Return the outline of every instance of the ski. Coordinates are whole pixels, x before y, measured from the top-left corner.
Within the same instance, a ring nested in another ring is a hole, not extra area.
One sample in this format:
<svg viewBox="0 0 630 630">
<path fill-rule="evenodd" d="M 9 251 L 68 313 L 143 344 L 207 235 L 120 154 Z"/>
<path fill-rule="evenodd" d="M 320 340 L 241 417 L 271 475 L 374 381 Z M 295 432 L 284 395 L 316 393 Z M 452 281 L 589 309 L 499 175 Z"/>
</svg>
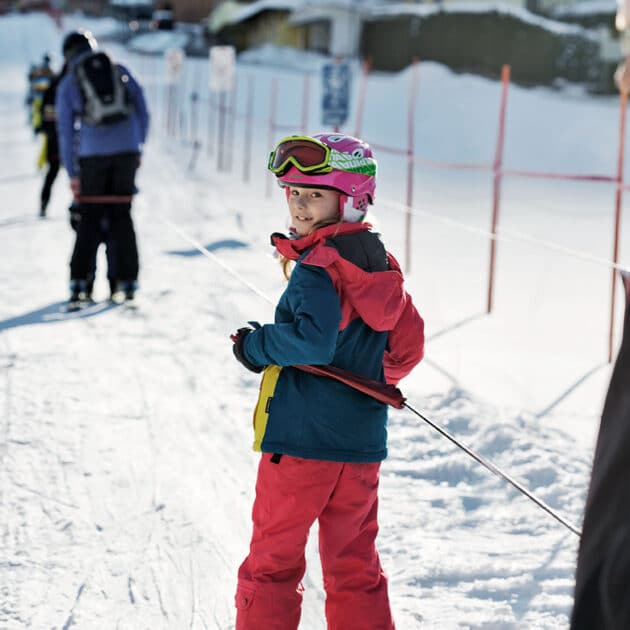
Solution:
<svg viewBox="0 0 630 630">
<path fill-rule="evenodd" d="M 135 295 L 126 294 L 122 291 L 118 291 L 110 296 L 110 303 L 117 305 L 122 306 L 128 309 L 138 309 L 138 301 Z"/>
<path fill-rule="evenodd" d="M 113 303 L 107 302 L 103 302 L 80 300 L 69 300 L 61 305 L 59 309 L 60 315 L 64 315 L 80 317 L 98 313 L 111 307 Z"/>
<path fill-rule="evenodd" d="M 71 298 L 63 305 L 61 310 L 69 313 L 81 311 L 87 309 L 91 306 L 98 304 L 93 300 L 89 300 L 82 298 L 77 299 Z"/>
</svg>

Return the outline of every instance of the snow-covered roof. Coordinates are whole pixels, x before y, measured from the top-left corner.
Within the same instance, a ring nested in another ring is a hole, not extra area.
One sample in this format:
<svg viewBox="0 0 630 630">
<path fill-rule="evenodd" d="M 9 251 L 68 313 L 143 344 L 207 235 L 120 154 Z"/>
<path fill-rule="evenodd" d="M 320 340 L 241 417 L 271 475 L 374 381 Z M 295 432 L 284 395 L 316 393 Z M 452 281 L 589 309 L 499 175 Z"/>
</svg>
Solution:
<svg viewBox="0 0 630 630">
<path fill-rule="evenodd" d="M 382 17 L 408 15 L 423 17 L 439 13 L 487 13 L 494 12 L 511 16 L 523 22 L 560 34 L 587 34 L 586 30 L 577 25 L 562 23 L 536 15 L 522 8 L 495 2 L 451 2 L 442 5 L 397 3 L 385 4 L 372 7 L 366 16 L 366 20 L 373 20 Z"/>
<path fill-rule="evenodd" d="M 153 7 L 153 0 L 110 0 L 109 5 L 112 6 L 144 6 Z"/>
<path fill-rule="evenodd" d="M 617 6 L 615 0 L 585 0 L 585 1 L 559 7 L 553 11 L 553 15 L 558 17 L 583 16 L 603 14 L 615 14 L 617 10 Z"/>
<path fill-rule="evenodd" d="M 215 10 L 211 12 L 207 19 L 208 30 L 213 33 L 219 32 L 223 27 L 232 23 L 244 7 L 242 3 L 237 2 L 233 0 L 226 0 L 219 5 Z"/>
<path fill-rule="evenodd" d="M 127 47 L 132 51 L 146 53 L 162 53 L 171 48 L 185 48 L 189 42 L 190 37 L 187 33 L 180 31 L 168 31 L 162 30 L 153 32 L 141 34 L 133 38 L 127 43 Z"/>
<path fill-rule="evenodd" d="M 369 10 L 365 5 L 350 1 L 342 0 L 331 0 L 327 1 L 300 5 L 298 9 L 293 12 L 289 20 L 291 24 L 296 25 L 307 24 L 314 21 L 325 20 L 332 20 L 336 15 L 343 14 L 355 14 L 358 20 L 360 16 L 366 15 Z"/>
<path fill-rule="evenodd" d="M 328 56 L 314 51 L 301 50 L 290 47 L 276 45 L 267 43 L 255 48 L 250 48 L 239 53 L 238 57 L 239 63 L 257 64 L 275 68 L 281 68 L 303 72 L 308 72 L 312 73 L 321 71 L 322 65 L 332 59 Z"/>
<path fill-rule="evenodd" d="M 381 3 L 364 2 L 358 3 L 352 0 L 324 0 L 320 3 L 306 3 L 301 0 L 259 0 L 249 4 L 228 0 L 217 7 L 208 18 L 208 25 L 211 32 L 218 32 L 227 25 L 238 24 L 266 10 L 287 11 L 293 12 L 290 19 L 292 24 L 302 24 L 317 19 L 331 18 L 337 9 L 352 9 L 361 13 L 363 20 L 370 21 L 390 16 L 415 16 L 424 17 L 440 13 L 485 13 L 494 12 L 511 16 L 519 20 L 555 33 L 564 34 L 588 34 L 580 25 L 562 23 L 532 13 L 523 8 L 496 2 L 457 1 L 439 5 L 435 4 Z M 614 0 L 591 0 L 582 4 L 598 7 L 614 8 Z"/>
<path fill-rule="evenodd" d="M 211 32 L 217 32 L 226 26 L 242 22 L 264 11 L 293 11 L 299 6 L 299 0 L 261 0 L 251 3 L 236 2 L 232 0 L 228 0 L 217 7 L 210 15 L 208 19 L 208 27 Z"/>
<path fill-rule="evenodd" d="M 243 21 L 261 12 L 268 10 L 283 11 L 281 10 L 292 11 L 298 6 L 297 0 L 258 0 L 258 1 L 247 5 L 244 9 L 238 16 L 238 22 Z"/>
<path fill-rule="evenodd" d="M 226 26 L 239 23 L 248 19 L 266 10 L 287 11 L 293 11 L 298 5 L 298 0 L 261 0 L 251 3 L 238 2 L 234 0 L 226 0 L 215 9 L 210 15 L 207 22 L 210 32 L 216 33 Z"/>
</svg>

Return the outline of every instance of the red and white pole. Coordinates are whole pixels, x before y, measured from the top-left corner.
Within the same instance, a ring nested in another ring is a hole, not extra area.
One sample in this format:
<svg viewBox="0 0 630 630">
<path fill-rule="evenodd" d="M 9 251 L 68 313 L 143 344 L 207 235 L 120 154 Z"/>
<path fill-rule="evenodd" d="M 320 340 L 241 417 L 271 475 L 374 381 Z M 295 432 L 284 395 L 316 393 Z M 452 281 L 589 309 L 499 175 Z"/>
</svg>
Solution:
<svg viewBox="0 0 630 630">
<path fill-rule="evenodd" d="M 411 271 L 411 244 L 412 222 L 413 192 L 414 162 L 414 129 L 415 107 L 419 77 L 419 62 L 417 58 L 413 58 L 412 73 L 410 86 L 408 110 L 407 141 L 407 182 L 406 205 L 405 238 L 405 270 L 407 274 Z"/>
<path fill-rule="evenodd" d="M 363 115 L 367 85 L 367 81 L 371 67 L 371 57 L 369 57 L 362 63 L 362 69 L 361 80 L 358 93 L 356 114 L 355 119 L 355 127 L 354 136 L 358 138 L 362 130 Z"/>
<path fill-rule="evenodd" d="M 621 217 L 623 194 L 623 171 L 624 165 L 626 114 L 628 95 L 626 91 L 620 91 L 620 114 L 619 135 L 617 169 L 617 186 L 615 198 L 615 210 L 613 244 L 613 252 L 612 261 L 614 265 L 618 265 L 619 255 L 619 240 L 621 221 Z M 613 352 L 615 313 L 616 283 L 616 267 L 613 267 L 611 278 L 611 296 L 609 337 L 608 362 L 612 362 Z"/>
<path fill-rule="evenodd" d="M 301 127 L 302 134 L 308 134 L 309 103 L 310 99 L 310 78 L 308 74 L 305 73 L 303 83 L 302 114 Z"/>
<path fill-rule="evenodd" d="M 277 106 L 278 78 L 273 78 L 271 88 L 269 112 L 268 146 L 270 150 L 274 142 L 274 135 L 276 128 L 276 121 L 275 123 Z M 271 173 L 267 173 L 266 186 L 266 198 L 271 198 L 271 191 L 272 177 Z"/>
<path fill-rule="evenodd" d="M 507 105 L 507 99 L 510 76 L 510 65 L 503 65 L 501 78 L 502 82 L 501 99 L 499 114 L 497 142 L 493 167 L 493 203 L 491 225 L 491 235 L 489 267 L 488 293 L 487 298 L 487 314 L 491 313 L 493 304 L 494 277 L 495 273 L 496 257 L 496 239 L 499 220 L 500 200 L 505 132 L 505 121 Z"/>
<path fill-rule="evenodd" d="M 243 178 L 244 182 L 249 182 L 250 178 L 253 128 L 254 96 L 255 75 L 248 75 L 248 81 L 247 98 L 246 115 L 244 127 L 244 148 L 243 171 Z"/>
</svg>

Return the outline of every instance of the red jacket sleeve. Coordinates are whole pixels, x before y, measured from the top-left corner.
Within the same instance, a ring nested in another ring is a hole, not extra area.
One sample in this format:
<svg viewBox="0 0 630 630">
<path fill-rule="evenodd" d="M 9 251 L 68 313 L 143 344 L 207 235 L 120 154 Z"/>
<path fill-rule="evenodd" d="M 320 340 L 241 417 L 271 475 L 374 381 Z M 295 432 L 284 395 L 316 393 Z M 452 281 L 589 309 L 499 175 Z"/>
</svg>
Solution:
<svg viewBox="0 0 630 630">
<path fill-rule="evenodd" d="M 385 353 L 383 363 L 386 383 L 395 385 L 413 369 L 422 359 L 424 355 L 424 321 L 414 306 L 409 294 L 405 293 L 406 302 L 400 317 L 394 329 L 389 332 L 388 339 L 388 346 Z"/>
</svg>

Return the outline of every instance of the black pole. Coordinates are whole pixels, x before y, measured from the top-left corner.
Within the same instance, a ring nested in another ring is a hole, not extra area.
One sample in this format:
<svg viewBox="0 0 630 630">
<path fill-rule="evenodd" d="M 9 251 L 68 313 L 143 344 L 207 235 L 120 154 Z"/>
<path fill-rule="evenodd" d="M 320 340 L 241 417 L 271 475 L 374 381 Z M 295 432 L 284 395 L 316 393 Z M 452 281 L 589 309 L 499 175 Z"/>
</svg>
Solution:
<svg viewBox="0 0 630 630">
<path fill-rule="evenodd" d="M 579 537 L 581 537 L 581 531 L 567 521 L 545 503 L 530 492 L 523 486 L 489 461 L 485 459 L 467 446 L 459 441 L 447 431 L 420 413 L 406 402 L 402 405 L 419 417 L 446 438 L 465 452 L 492 473 L 508 482 L 519 491 L 530 499 L 554 518 Z"/>
</svg>

